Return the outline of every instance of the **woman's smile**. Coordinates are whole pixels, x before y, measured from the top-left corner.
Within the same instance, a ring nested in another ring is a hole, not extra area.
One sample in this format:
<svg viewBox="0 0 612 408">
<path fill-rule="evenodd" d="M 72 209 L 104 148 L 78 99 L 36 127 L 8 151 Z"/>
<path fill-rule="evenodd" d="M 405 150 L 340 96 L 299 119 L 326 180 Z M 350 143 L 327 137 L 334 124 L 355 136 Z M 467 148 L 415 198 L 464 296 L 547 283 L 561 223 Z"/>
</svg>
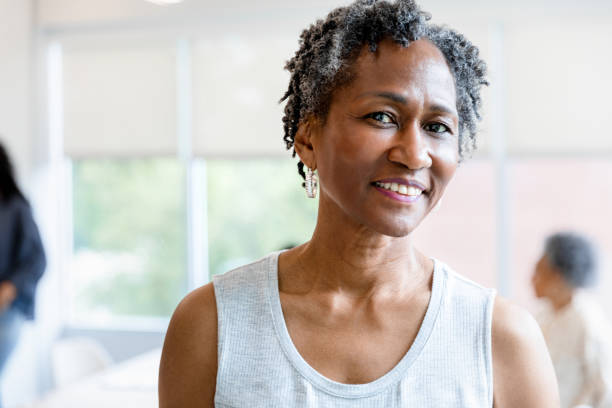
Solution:
<svg viewBox="0 0 612 408">
<path fill-rule="evenodd" d="M 415 181 L 410 181 L 398 180 L 394 181 L 389 179 L 373 182 L 373 186 L 384 195 L 398 201 L 408 203 L 412 203 L 418 200 L 424 192 L 424 187 Z"/>
</svg>

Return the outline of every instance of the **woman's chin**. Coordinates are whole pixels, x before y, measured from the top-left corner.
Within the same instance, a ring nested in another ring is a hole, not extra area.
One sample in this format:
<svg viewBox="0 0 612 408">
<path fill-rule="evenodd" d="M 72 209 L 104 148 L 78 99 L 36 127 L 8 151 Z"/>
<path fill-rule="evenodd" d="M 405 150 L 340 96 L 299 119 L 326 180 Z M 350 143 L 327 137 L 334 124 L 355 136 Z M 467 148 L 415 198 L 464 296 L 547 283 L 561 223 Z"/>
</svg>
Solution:
<svg viewBox="0 0 612 408">
<path fill-rule="evenodd" d="M 387 222 L 378 222 L 371 226 L 372 229 L 380 234 L 396 238 L 400 238 L 405 237 L 409 235 L 417 228 L 421 221 L 407 220 L 396 220 L 384 220 Z"/>
</svg>

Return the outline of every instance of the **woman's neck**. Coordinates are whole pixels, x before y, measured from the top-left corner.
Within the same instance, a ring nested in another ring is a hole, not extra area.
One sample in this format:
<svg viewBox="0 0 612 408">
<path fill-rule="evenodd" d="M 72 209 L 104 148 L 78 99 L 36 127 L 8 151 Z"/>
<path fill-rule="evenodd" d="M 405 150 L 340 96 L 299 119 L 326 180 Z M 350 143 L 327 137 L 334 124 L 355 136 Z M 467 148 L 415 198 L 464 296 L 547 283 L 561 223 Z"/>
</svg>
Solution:
<svg viewBox="0 0 612 408">
<path fill-rule="evenodd" d="M 311 240 L 299 250 L 296 256 L 296 262 L 305 281 L 322 290 L 339 291 L 360 296 L 377 292 L 400 291 L 407 291 L 423 283 L 433 268 L 432 261 L 415 249 L 410 236 L 400 237 L 391 237 L 373 231 L 365 226 L 357 224 L 343 214 L 328 215 L 319 213 L 317 224 Z"/>
<path fill-rule="evenodd" d="M 575 294 L 571 291 L 563 291 L 562 293 L 558 293 L 554 296 L 549 298 L 554 309 L 556 313 L 560 312 L 562 310 L 572 303 Z"/>
</svg>

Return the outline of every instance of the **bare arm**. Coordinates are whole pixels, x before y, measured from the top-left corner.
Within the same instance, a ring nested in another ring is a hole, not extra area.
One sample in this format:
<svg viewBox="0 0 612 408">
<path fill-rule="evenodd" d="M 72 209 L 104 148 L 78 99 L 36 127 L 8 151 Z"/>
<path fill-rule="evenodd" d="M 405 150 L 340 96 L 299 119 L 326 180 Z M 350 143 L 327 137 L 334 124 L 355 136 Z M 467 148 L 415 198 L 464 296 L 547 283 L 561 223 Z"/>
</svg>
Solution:
<svg viewBox="0 0 612 408">
<path fill-rule="evenodd" d="M 217 311 L 213 285 L 210 283 L 192 292 L 184 298 L 175 311 L 169 325 L 164 344 L 160 366 L 158 391 L 160 408 L 190 408 L 213 407 L 216 382 L 217 366 Z"/>
<path fill-rule="evenodd" d="M 493 316 L 492 341 L 494 385 L 494 407 L 499 408 L 558 408 L 560 405 L 556 378 L 549 353 L 539 327 L 531 315 L 522 309 L 499 297 L 495 301 Z"/>
</svg>

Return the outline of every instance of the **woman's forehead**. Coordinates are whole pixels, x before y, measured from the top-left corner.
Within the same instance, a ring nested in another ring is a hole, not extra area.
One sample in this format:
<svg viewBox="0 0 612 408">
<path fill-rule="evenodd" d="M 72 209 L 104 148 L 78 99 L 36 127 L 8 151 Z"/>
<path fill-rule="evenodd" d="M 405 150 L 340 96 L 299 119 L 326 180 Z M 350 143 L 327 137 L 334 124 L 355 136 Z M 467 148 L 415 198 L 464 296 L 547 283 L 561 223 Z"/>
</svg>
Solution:
<svg viewBox="0 0 612 408">
<path fill-rule="evenodd" d="M 434 95 L 450 102 L 456 99 L 454 78 L 442 53 L 434 44 L 427 40 L 418 40 L 405 47 L 390 40 L 385 40 L 378 44 L 376 52 L 371 52 L 366 45 L 355 61 L 351 70 L 354 74 L 349 88 L 358 93 L 372 89 L 380 90 L 387 88 L 394 91 L 417 92 Z"/>
</svg>

